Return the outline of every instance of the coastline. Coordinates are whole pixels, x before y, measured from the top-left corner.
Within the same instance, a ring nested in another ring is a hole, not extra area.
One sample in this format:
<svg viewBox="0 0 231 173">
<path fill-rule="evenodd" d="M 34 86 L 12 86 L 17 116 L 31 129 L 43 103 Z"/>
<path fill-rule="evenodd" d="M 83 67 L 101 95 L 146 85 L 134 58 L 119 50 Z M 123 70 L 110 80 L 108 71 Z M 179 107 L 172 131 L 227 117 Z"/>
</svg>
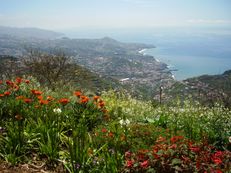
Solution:
<svg viewBox="0 0 231 173">
<path fill-rule="evenodd" d="M 171 69 L 172 66 L 168 64 L 167 64 L 164 62 L 163 62 L 156 58 L 154 56 L 147 53 L 145 52 L 149 49 L 152 49 L 157 48 L 155 47 L 153 48 L 146 48 L 139 50 L 138 49 L 138 53 L 144 56 L 149 55 L 150 56 L 157 62 L 165 65 L 165 69 L 162 71 L 166 71 L 171 74 L 172 79 L 175 80 L 176 80 L 175 75 L 171 72 L 173 71 L 177 71 L 177 69 Z"/>
</svg>

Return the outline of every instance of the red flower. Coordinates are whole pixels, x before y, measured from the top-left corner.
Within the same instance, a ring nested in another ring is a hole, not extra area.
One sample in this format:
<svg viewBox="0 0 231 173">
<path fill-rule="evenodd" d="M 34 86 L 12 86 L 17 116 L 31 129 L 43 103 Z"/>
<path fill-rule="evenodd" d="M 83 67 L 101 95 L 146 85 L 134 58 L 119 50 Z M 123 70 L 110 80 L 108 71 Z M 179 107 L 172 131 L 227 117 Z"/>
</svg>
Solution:
<svg viewBox="0 0 231 173">
<path fill-rule="evenodd" d="M 24 98 L 24 102 L 27 103 L 31 103 L 32 101 L 32 99 L 28 98 Z"/>
<path fill-rule="evenodd" d="M 0 84 L 4 83 L 2 82 L 4 81 L 0 80 Z"/>
<path fill-rule="evenodd" d="M 131 160 L 127 160 L 126 162 L 126 166 L 129 168 L 131 168 L 133 165 L 133 161 Z"/>
<path fill-rule="evenodd" d="M 79 97 L 83 94 L 79 91 L 75 91 L 74 94 L 75 96 Z"/>
<path fill-rule="evenodd" d="M 106 134 L 107 130 L 106 128 L 102 128 L 101 130 L 104 134 L 105 132 Z"/>
<path fill-rule="evenodd" d="M 184 138 L 182 137 L 184 136 L 174 136 L 169 140 L 173 143 L 174 143 Z"/>
<path fill-rule="evenodd" d="M 148 160 L 144 160 L 146 161 L 144 161 L 139 165 L 143 168 L 147 168 L 149 165 Z"/>
<path fill-rule="evenodd" d="M 197 153 L 198 152 L 200 151 L 200 148 L 195 146 L 191 146 L 189 149 L 193 152 Z"/>
<path fill-rule="evenodd" d="M 14 83 L 12 81 L 8 80 L 6 80 L 6 84 L 10 86 L 13 86 Z"/>
<path fill-rule="evenodd" d="M 6 96 L 8 96 L 12 93 L 8 91 L 4 92 L 5 97 Z"/>
<path fill-rule="evenodd" d="M 70 102 L 69 99 L 65 98 L 61 98 L 63 99 L 59 99 L 58 102 L 64 105 L 68 104 Z"/>
<path fill-rule="evenodd" d="M 0 94 L 0 97 L 4 97 L 4 94 Z"/>
<path fill-rule="evenodd" d="M 125 158 L 130 158 L 132 155 L 133 154 L 129 151 L 128 151 L 126 152 L 125 153 Z"/>
<path fill-rule="evenodd" d="M 41 95 L 43 93 L 41 91 L 37 90 L 33 90 L 35 89 L 31 90 L 32 94 L 37 95 Z"/>
<path fill-rule="evenodd" d="M 109 131 L 108 136 L 112 138 L 114 137 L 114 134 L 111 132 L 110 133 Z"/>
<path fill-rule="evenodd" d="M 214 158 L 212 159 L 215 164 L 217 164 L 217 165 L 222 163 L 222 160 L 219 158 Z"/>
</svg>

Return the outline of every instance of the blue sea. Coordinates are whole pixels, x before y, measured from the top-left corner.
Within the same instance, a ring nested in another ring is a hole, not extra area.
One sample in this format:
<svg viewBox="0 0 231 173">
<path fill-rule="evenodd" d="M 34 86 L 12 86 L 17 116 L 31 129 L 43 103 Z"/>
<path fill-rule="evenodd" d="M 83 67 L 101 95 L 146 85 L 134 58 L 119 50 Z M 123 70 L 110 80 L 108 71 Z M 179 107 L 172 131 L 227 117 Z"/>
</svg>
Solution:
<svg viewBox="0 0 231 173">
<path fill-rule="evenodd" d="M 205 74 L 220 74 L 227 70 L 231 69 L 231 28 L 156 28 L 154 29 L 133 29 L 109 30 L 78 30 L 79 31 L 74 30 L 71 32 L 66 32 L 68 37 L 77 38 L 101 38 L 106 36 L 111 37 L 117 40 L 125 42 L 131 42 L 151 44 L 157 47 L 152 49 L 147 49 L 144 53 L 154 56 L 154 58 L 167 64 L 170 69 L 171 69 L 174 76 L 177 80 L 182 80 L 188 78 Z"/>
</svg>

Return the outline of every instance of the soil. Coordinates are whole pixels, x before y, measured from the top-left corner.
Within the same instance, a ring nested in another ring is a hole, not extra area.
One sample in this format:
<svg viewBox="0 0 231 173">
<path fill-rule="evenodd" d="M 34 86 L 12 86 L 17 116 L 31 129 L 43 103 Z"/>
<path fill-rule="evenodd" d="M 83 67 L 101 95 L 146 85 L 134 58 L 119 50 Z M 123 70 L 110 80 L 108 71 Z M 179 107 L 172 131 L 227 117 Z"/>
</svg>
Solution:
<svg viewBox="0 0 231 173">
<path fill-rule="evenodd" d="M 26 164 L 19 164 L 15 166 L 11 166 L 11 165 L 5 162 L 1 163 L 0 164 L 0 173 L 65 173 L 65 170 L 64 170 L 62 165 L 61 164 L 56 167 L 55 170 L 50 170 L 45 166 L 46 165 L 41 163 L 40 165 Z"/>
</svg>

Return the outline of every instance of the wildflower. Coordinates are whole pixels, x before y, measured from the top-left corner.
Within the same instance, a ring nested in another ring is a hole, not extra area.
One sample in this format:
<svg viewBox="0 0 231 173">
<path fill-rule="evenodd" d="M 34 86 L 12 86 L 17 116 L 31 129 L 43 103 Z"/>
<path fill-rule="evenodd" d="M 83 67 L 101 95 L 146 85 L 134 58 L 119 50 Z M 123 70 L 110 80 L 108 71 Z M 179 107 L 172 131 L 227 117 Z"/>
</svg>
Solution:
<svg viewBox="0 0 231 173">
<path fill-rule="evenodd" d="M 166 138 L 165 138 L 161 136 L 159 136 L 159 138 L 155 141 L 158 143 L 160 143 L 166 141 Z"/>
<path fill-rule="evenodd" d="M 17 96 L 16 99 L 17 100 L 21 100 L 25 98 L 24 96 L 20 95 L 21 96 Z"/>
<path fill-rule="evenodd" d="M 33 90 L 35 89 L 31 90 L 32 94 L 37 95 L 41 95 L 43 93 L 41 91 L 37 90 Z"/>
<path fill-rule="evenodd" d="M 4 92 L 5 97 L 6 96 L 8 96 L 12 93 L 8 91 Z"/>
<path fill-rule="evenodd" d="M 18 77 L 15 79 L 15 81 L 18 85 L 19 84 L 22 82 L 22 78 Z"/>
<path fill-rule="evenodd" d="M 18 114 L 14 116 L 16 117 L 15 118 L 18 120 L 22 120 L 24 118 L 20 115 Z"/>
<path fill-rule="evenodd" d="M 39 100 L 39 103 L 42 105 L 46 105 L 50 102 L 48 100 L 44 100 L 43 99 Z"/>
<path fill-rule="evenodd" d="M 102 128 L 101 132 L 102 131 L 104 133 L 108 132 L 107 131 L 107 129 L 106 128 Z"/>
<path fill-rule="evenodd" d="M 100 97 L 101 96 L 95 96 L 94 95 L 93 100 L 97 101 Z"/>
<path fill-rule="evenodd" d="M 89 98 L 85 96 L 81 96 L 81 100 L 80 103 L 87 103 L 89 100 Z"/>
<path fill-rule="evenodd" d="M 125 153 L 125 158 L 130 158 L 132 155 L 133 154 L 129 151 L 128 151 L 126 152 Z"/>
<path fill-rule="evenodd" d="M 8 80 L 6 80 L 6 84 L 9 86 L 13 86 L 14 83 L 12 81 Z"/>
<path fill-rule="evenodd" d="M 55 99 L 51 96 L 47 96 L 47 100 L 50 101 L 51 101 Z"/>
<path fill-rule="evenodd" d="M 4 94 L 0 94 L 0 97 L 4 97 Z"/>
<path fill-rule="evenodd" d="M 212 159 L 215 164 L 217 164 L 217 165 L 222 163 L 222 160 L 220 158 L 216 158 L 216 157 Z"/>
<path fill-rule="evenodd" d="M 43 98 L 43 96 L 39 95 L 37 96 L 38 100 L 42 100 Z"/>
<path fill-rule="evenodd" d="M 114 134 L 111 132 L 110 133 L 109 131 L 108 136 L 112 138 L 114 137 Z"/>
<path fill-rule="evenodd" d="M 101 108 L 103 108 L 105 105 L 105 103 L 101 100 L 100 99 L 99 106 Z"/>
<path fill-rule="evenodd" d="M 3 84 L 3 82 L 4 81 L 0 80 L 0 84 Z"/>
<path fill-rule="evenodd" d="M 28 84 L 31 82 L 29 80 L 25 80 L 25 83 Z"/>
<path fill-rule="evenodd" d="M 79 91 L 75 91 L 74 94 L 75 96 L 79 97 L 83 94 Z"/>
<path fill-rule="evenodd" d="M 28 98 L 24 98 L 24 102 L 27 103 L 31 103 L 32 101 L 32 99 Z"/>
<path fill-rule="evenodd" d="M 58 100 L 58 102 L 64 105 L 68 104 L 70 102 L 69 99 L 65 98 L 62 98 Z"/>
<path fill-rule="evenodd" d="M 54 108 L 53 111 L 54 113 L 58 113 L 58 114 L 62 112 L 63 111 L 59 108 Z"/>
<path fill-rule="evenodd" d="M 126 162 L 126 166 L 129 168 L 131 168 L 133 165 L 133 161 L 131 160 L 127 160 Z"/>
<path fill-rule="evenodd" d="M 120 126 L 125 125 L 131 124 L 130 123 L 130 121 L 128 119 L 124 120 L 122 119 L 118 122 L 122 125 Z"/>
<path fill-rule="evenodd" d="M 174 136 L 169 140 L 173 143 L 174 143 L 184 138 L 182 137 L 184 136 Z"/>
<path fill-rule="evenodd" d="M 17 91 L 19 90 L 19 86 L 18 85 L 14 85 L 13 88 L 16 92 Z"/>
<path fill-rule="evenodd" d="M 143 168 L 147 168 L 149 164 L 148 161 L 149 160 L 146 160 L 144 161 L 139 165 Z"/>
</svg>

